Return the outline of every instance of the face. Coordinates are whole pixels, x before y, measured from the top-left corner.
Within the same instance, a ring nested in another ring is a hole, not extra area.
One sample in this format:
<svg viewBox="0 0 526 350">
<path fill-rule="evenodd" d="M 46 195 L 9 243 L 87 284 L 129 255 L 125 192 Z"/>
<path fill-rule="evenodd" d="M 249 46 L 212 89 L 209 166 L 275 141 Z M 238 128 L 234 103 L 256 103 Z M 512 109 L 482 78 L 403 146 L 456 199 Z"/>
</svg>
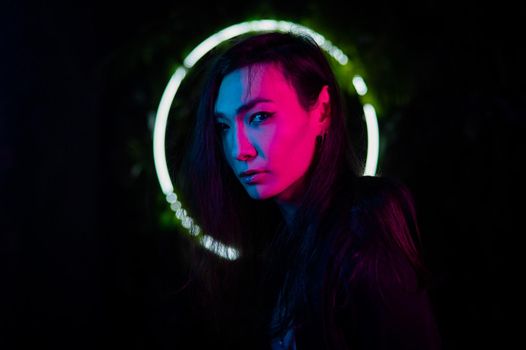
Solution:
<svg viewBox="0 0 526 350">
<path fill-rule="evenodd" d="M 303 179 L 313 159 L 316 136 L 323 132 L 326 121 L 320 121 L 320 112 L 323 107 L 321 103 L 324 98 L 321 93 L 316 107 L 306 111 L 300 104 L 294 87 L 286 80 L 278 66 L 270 64 L 252 66 L 250 77 L 248 68 L 242 68 L 234 71 L 225 77 L 220 86 L 215 106 L 215 118 L 222 140 L 224 155 L 230 167 L 252 199 L 264 199 L 273 198 L 286 202 L 294 202 L 304 189 Z M 260 171 L 252 176 L 241 177 L 239 173 L 254 170 Z"/>
</svg>

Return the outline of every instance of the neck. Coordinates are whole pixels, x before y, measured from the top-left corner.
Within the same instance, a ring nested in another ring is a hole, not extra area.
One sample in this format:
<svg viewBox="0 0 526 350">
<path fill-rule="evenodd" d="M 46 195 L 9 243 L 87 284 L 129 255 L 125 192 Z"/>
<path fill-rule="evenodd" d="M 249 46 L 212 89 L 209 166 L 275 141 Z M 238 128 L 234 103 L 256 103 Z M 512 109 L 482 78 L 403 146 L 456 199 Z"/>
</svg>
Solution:
<svg viewBox="0 0 526 350">
<path fill-rule="evenodd" d="M 304 176 L 299 179 L 279 196 L 275 197 L 274 200 L 278 206 L 288 227 L 291 228 L 291 227 L 302 197 L 304 196 L 303 190 L 305 187 L 305 178 Z"/>
<path fill-rule="evenodd" d="M 277 204 L 288 227 L 290 228 L 292 227 L 292 223 L 297 211 L 298 205 L 295 203 L 276 200 L 276 204 Z"/>
</svg>

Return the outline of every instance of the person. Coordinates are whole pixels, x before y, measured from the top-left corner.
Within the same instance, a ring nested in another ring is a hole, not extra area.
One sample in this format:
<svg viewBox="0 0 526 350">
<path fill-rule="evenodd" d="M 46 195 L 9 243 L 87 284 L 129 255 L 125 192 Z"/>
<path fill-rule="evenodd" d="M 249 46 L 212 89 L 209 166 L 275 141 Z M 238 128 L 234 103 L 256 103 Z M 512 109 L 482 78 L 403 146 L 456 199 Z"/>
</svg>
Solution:
<svg viewBox="0 0 526 350">
<path fill-rule="evenodd" d="M 191 335 L 195 346 L 237 349 L 440 349 L 440 337 L 428 294 L 429 275 L 422 261 L 418 228 L 413 199 L 406 185 L 394 178 L 362 175 L 362 168 L 351 142 L 340 89 L 325 53 L 308 35 L 296 33 L 266 32 L 236 37 L 212 53 L 215 58 L 209 67 L 199 100 L 193 133 L 177 181 L 189 212 L 203 230 L 218 242 L 235 248 L 240 253 L 236 260 L 223 259 L 196 244 L 192 255 L 191 276 L 192 313 L 202 318 L 195 323 L 201 333 Z"/>
</svg>

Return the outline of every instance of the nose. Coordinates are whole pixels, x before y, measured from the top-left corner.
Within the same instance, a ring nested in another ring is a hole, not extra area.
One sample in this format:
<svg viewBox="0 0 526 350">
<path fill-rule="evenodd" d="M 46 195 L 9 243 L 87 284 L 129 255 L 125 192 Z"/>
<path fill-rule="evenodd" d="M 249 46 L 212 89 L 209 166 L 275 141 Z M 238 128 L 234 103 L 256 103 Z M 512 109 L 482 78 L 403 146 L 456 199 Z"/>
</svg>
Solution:
<svg viewBox="0 0 526 350">
<path fill-rule="evenodd" d="M 231 144 L 231 155 L 232 159 L 236 159 L 241 161 L 245 161 L 251 159 L 255 157 L 257 153 L 255 148 L 248 137 L 243 127 L 239 127 L 234 134 L 234 139 Z"/>
</svg>

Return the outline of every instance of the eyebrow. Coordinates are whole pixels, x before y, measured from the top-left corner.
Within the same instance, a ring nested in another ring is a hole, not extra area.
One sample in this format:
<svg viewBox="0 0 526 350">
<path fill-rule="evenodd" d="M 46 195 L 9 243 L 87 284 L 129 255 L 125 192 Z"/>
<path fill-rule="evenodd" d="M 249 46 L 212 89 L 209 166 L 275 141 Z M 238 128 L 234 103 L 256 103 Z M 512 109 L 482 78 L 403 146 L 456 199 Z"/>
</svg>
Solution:
<svg viewBox="0 0 526 350">
<path fill-rule="evenodd" d="M 265 98 L 255 98 L 244 104 L 236 109 L 236 115 L 238 115 L 251 109 L 256 105 L 260 103 L 269 102 L 273 102 L 272 100 Z M 225 115 L 226 114 L 224 114 L 220 112 L 214 112 L 214 116 L 216 119 L 221 118 L 227 119 Z"/>
</svg>

